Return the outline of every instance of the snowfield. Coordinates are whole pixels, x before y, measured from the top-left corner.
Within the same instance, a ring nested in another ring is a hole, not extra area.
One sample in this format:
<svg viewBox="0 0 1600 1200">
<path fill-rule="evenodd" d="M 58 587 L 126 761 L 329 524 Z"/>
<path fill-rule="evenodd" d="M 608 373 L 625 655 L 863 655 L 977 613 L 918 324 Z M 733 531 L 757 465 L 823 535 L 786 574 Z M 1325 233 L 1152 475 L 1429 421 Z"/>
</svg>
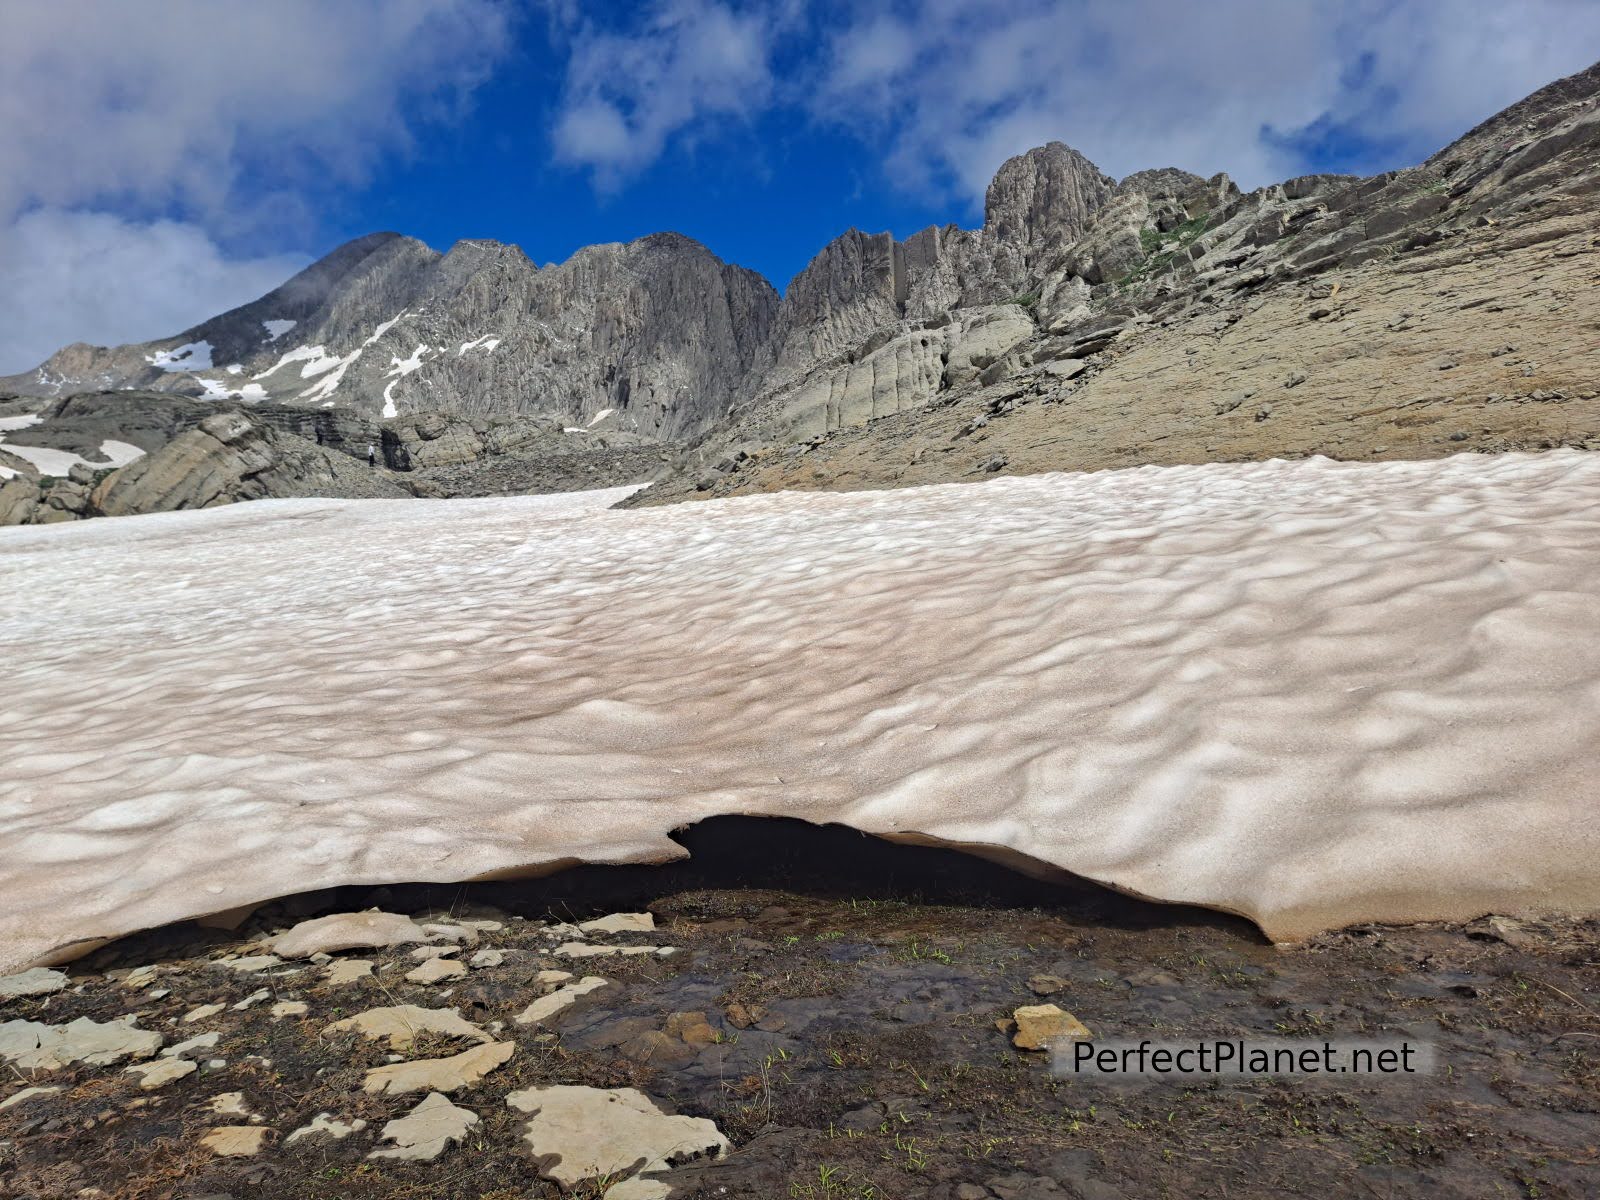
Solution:
<svg viewBox="0 0 1600 1200">
<path fill-rule="evenodd" d="M 1600 455 L 1563 452 L 1362 465 L 1315 460 L 1047 475 L 879 493 L 791 494 L 608 512 L 624 492 L 460 501 L 269 501 L 209 511 L 0 530 L 1 696 L 0 973 L 149 925 L 335 884 L 458 879 L 570 861 L 659 861 L 681 854 L 668 830 L 718 813 L 780 813 L 1063 868 L 1139 894 L 1244 913 L 1282 940 L 1347 923 L 1600 907 Z"/>
</svg>

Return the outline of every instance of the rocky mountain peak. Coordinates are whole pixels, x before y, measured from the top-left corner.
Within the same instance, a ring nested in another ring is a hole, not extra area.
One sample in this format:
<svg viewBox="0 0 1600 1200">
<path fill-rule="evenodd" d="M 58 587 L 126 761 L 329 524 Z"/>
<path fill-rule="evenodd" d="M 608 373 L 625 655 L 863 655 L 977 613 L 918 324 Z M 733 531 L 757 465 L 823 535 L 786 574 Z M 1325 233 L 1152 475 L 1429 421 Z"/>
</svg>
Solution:
<svg viewBox="0 0 1600 1200">
<path fill-rule="evenodd" d="M 985 232 L 993 241 L 1017 248 L 1026 264 L 1037 262 L 1049 251 L 1078 238 L 1095 212 L 1110 200 L 1118 185 L 1085 156 L 1057 140 L 1007 160 L 998 170 L 985 195 Z"/>
</svg>

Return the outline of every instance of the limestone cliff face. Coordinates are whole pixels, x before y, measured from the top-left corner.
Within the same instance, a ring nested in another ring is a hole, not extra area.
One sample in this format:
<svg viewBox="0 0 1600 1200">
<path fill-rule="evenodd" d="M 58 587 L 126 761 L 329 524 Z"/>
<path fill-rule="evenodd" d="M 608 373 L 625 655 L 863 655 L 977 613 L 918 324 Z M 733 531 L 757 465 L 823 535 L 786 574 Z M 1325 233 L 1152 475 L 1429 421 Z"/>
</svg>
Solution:
<svg viewBox="0 0 1600 1200">
<path fill-rule="evenodd" d="M 690 238 L 664 233 L 626 244 L 587 247 L 562 264 L 539 269 L 516 247 L 489 241 L 462 241 L 444 255 L 399 234 L 376 234 L 350 243 L 261 299 L 160 342 L 113 348 L 70 346 L 28 374 L 0 381 L 0 390 L 48 397 L 88 389 L 143 388 L 211 398 L 349 407 L 375 418 L 443 409 L 475 414 L 541 415 L 666 438 L 696 433 L 721 416 L 768 336 L 779 298 L 759 274 L 726 264 Z"/>
</svg>

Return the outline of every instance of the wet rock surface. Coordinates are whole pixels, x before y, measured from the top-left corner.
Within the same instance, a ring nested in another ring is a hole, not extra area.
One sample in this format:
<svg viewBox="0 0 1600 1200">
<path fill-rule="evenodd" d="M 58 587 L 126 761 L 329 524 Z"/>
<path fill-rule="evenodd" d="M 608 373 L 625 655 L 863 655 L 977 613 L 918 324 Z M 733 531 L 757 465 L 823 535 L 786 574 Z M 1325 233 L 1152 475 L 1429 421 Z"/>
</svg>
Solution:
<svg viewBox="0 0 1600 1200">
<path fill-rule="evenodd" d="M 788 831 L 724 869 L 706 854 L 675 868 L 586 869 L 527 883 L 350 890 L 316 899 L 334 916 L 370 908 L 469 931 L 500 958 L 444 983 L 412 983 L 414 945 L 359 949 L 373 971 L 335 985 L 322 963 L 284 962 L 253 973 L 214 967 L 264 954 L 267 940 L 309 914 L 269 904 L 233 932 L 180 924 L 114 944 L 67 968 L 68 988 L 0 1001 L 0 1019 L 49 1027 L 137 1022 L 163 1082 L 114 1058 L 11 1071 L 0 1089 L 7 1197 L 75 1197 L 91 1186 L 126 1200 L 211 1196 L 289 1200 L 557 1197 L 859 1197 L 994 1200 L 1010 1197 L 1273 1196 L 1591 1195 L 1600 1130 L 1600 923 L 1487 920 L 1468 925 L 1354 929 L 1287 950 L 1269 946 L 1245 923 L 1198 911 L 1147 906 L 1099 891 L 1044 886 L 951 853 L 889 846 L 868 867 L 831 847 L 802 872 Z M 1130 1085 L 1053 1077 L 1047 1055 L 1013 1043 L 1025 1016 L 1034 1032 L 1129 1039 L 1407 1037 L 1435 1044 L 1441 1073 L 1408 1082 L 1371 1078 Z M 645 911 L 652 922 L 610 921 L 584 930 L 596 945 L 674 947 L 677 955 L 609 955 L 596 975 L 576 982 L 554 951 L 587 921 Z M 577 982 L 589 990 L 535 1022 L 517 1016 Z M 162 989 L 124 987 L 133 968 L 156 968 Z M 583 1116 L 599 1105 L 630 1113 L 628 1122 Z M 181 1017 L 219 1005 L 198 1034 Z M 238 1001 L 264 987 L 276 999 L 239 1009 Z"/>
</svg>

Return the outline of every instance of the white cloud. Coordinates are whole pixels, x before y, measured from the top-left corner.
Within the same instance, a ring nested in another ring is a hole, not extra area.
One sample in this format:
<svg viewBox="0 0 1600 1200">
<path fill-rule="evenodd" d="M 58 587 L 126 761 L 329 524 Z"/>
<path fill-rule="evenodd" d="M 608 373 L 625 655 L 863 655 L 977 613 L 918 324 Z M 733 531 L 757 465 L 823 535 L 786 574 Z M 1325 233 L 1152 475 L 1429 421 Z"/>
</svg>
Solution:
<svg viewBox="0 0 1600 1200">
<path fill-rule="evenodd" d="M 626 32 L 603 31 L 581 24 L 571 42 L 563 102 L 551 134 L 558 162 L 590 169 L 600 189 L 610 190 L 658 158 L 672 135 L 694 134 L 717 123 L 757 114 L 771 102 L 774 88 L 771 57 L 774 40 L 787 23 L 782 10 L 775 6 L 740 11 L 717 0 L 662 0 L 647 11 L 636 27 Z"/>
<path fill-rule="evenodd" d="M 810 20 L 811 45 L 773 69 L 800 21 L 792 3 L 672 0 L 621 32 L 583 31 L 573 41 L 555 143 L 560 160 L 592 169 L 601 188 L 611 188 L 652 164 L 673 141 L 715 137 L 730 123 L 781 111 L 849 132 L 876 153 L 890 186 L 974 207 L 1003 160 L 1052 139 L 1067 141 L 1116 177 L 1149 167 L 1178 166 L 1206 174 L 1223 169 L 1248 188 L 1311 170 L 1310 140 L 1329 130 L 1345 150 L 1370 151 L 1371 169 L 1415 161 L 1527 93 L 1600 57 L 1600 4 L 1581 0 L 1354 0 L 1338 4 L 1283 3 L 1279 0 L 1116 0 L 904 0 L 820 9 Z"/>
<path fill-rule="evenodd" d="M 1103 5 L 1054 0 L 999 4 L 986 0 L 917 0 L 886 11 L 876 7 L 834 31 L 810 108 L 818 119 L 884 139 L 889 175 L 913 187 L 976 201 L 1003 159 L 1052 139 L 1065 140 L 1116 177 L 1154 166 L 1178 166 L 1205 174 L 1225 169 L 1245 186 L 1259 186 L 1309 169 L 1298 134 L 1332 125 L 1347 145 L 1370 145 L 1413 162 L 1521 96 L 1600 57 L 1600 7 L 1584 0 L 1407 0 L 1365 0 L 1339 5 L 1286 4 L 1256 0 L 1131 0 Z"/>
<path fill-rule="evenodd" d="M 240 260 L 226 257 L 204 231 L 194 225 L 170 221 L 131 222 L 107 213 L 35 209 L 14 222 L 0 241 L 0 372 L 15 372 L 34 366 L 50 351 L 76 341 L 107 345 L 166 337 L 269 291 L 308 263 L 302 255 L 275 255 Z"/>
<path fill-rule="evenodd" d="M 44 314 L 66 314 L 76 301 L 84 318 L 73 339 L 120 327 L 97 297 L 107 283 L 133 307 L 132 325 L 151 315 L 193 310 L 189 297 L 207 294 L 238 302 L 237 288 L 262 276 L 273 257 L 234 259 L 217 248 L 281 243 L 313 225 L 309 215 L 332 190 L 364 180 L 382 156 L 406 150 L 414 121 L 453 114 L 506 46 L 508 22 L 498 0 L 209 0 L 53 0 L 0 5 L 0 40 L 6 60 L 0 75 L 0 259 L 37 265 L 44 248 L 18 242 L 47 229 L 65 247 L 95 244 L 107 258 L 155 265 L 178 230 L 187 229 L 188 260 L 211 274 L 186 279 L 180 270 L 160 271 L 146 284 L 113 281 L 92 261 L 35 276 L 29 305 Z M 52 351 L 56 317 L 17 321 L 0 332 L 0 372 L 32 365 Z"/>
</svg>

